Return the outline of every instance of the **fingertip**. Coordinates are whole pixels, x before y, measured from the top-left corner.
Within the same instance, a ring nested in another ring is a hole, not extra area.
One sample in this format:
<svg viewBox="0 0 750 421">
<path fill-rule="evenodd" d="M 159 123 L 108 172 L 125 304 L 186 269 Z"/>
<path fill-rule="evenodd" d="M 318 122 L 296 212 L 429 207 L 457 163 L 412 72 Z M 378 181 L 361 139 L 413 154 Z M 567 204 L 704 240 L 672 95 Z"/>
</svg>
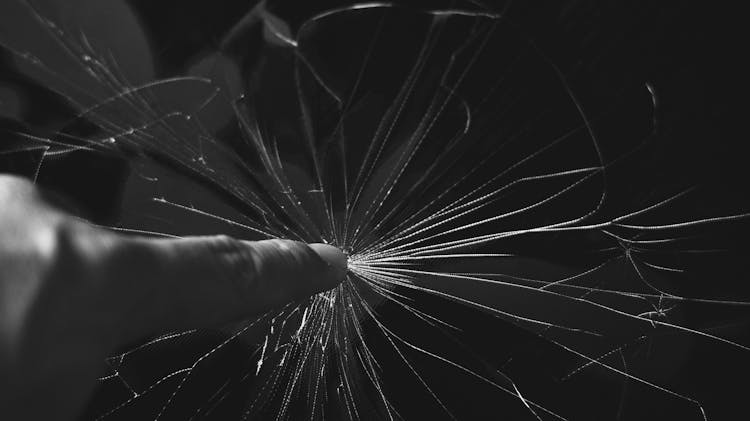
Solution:
<svg viewBox="0 0 750 421">
<path fill-rule="evenodd" d="M 347 255 L 337 248 L 328 244 L 318 243 L 307 244 L 328 266 L 328 271 L 325 278 L 326 285 L 330 285 L 329 289 L 335 287 L 343 281 L 346 275 L 348 268 L 348 259 Z"/>
</svg>

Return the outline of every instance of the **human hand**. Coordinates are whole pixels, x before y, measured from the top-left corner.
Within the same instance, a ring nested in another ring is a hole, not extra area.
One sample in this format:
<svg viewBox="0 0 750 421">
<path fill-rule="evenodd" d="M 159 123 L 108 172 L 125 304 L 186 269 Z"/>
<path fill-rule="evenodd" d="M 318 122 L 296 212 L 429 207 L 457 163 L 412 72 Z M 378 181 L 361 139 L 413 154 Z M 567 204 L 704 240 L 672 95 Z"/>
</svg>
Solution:
<svg viewBox="0 0 750 421">
<path fill-rule="evenodd" d="M 105 357 L 119 346 L 150 335 L 219 325 L 256 314 L 275 307 L 337 286 L 346 274 L 346 256 L 333 246 L 281 240 L 250 242 L 219 236 L 168 240 L 126 236 L 93 226 L 58 209 L 31 183 L 20 178 L 0 174 L 0 413 L 13 419 L 68 419 L 74 417 L 91 393 Z"/>
</svg>

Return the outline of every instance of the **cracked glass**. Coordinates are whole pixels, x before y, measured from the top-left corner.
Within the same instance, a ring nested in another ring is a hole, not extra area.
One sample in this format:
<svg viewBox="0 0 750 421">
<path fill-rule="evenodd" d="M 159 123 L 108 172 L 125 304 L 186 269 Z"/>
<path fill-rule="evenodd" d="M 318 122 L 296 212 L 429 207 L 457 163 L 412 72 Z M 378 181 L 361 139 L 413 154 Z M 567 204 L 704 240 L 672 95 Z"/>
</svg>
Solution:
<svg viewBox="0 0 750 421">
<path fill-rule="evenodd" d="M 281 2 L 246 3 L 217 37 L 200 40 L 187 59 L 168 61 L 178 48 L 161 44 L 141 2 L 105 1 L 5 0 L 0 8 L 0 44 L 7 75 L 0 83 L 5 144 L 1 153 L 33 177 L 41 177 L 58 163 L 87 153 L 95 160 L 127 162 L 128 174 L 117 188 L 119 215 L 100 224 L 125 233 L 170 237 L 222 233 L 249 240 L 280 238 L 334 244 L 349 255 L 347 280 L 338 288 L 236 324 L 207 331 L 176 332 L 130 345 L 106 360 L 107 371 L 83 419 L 657 419 L 716 419 L 740 404 L 728 378 L 745 380 L 749 352 L 747 271 L 745 267 L 748 199 L 695 169 L 680 169 L 669 162 L 679 159 L 669 116 L 662 108 L 662 85 L 630 63 L 638 56 L 606 22 L 619 8 L 576 1 L 527 15 L 517 3 L 447 2 L 443 4 L 343 3 L 290 14 Z M 37 86 L 50 100 L 45 118 L 32 118 L 34 108 L 19 86 Z M 107 171 L 96 163 L 83 176 L 78 191 Z M 720 361 L 739 362 L 732 371 Z"/>
</svg>

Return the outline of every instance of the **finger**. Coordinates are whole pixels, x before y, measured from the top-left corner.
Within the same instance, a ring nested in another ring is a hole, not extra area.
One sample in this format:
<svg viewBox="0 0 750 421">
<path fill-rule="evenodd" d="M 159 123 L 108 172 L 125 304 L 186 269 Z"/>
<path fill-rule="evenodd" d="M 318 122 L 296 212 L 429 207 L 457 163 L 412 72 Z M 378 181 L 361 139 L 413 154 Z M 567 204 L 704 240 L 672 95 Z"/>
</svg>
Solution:
<svg viewBox="0 0 750 421">
<path fill-rule="evenodd" d="M 130 268 L 121 268 L 121 274 L 114 276 L 115 282 L 121 282 L 121 297 L 112 297 L 126 305 L 122 310 L 123 340 L 129 340 L 164 332 L 214 326 L 257 314 L 292 301 L 336 287 L 346 275 L 346 257 L 340 250 L 325 244 L 307 244 L 285 240 L 271 240 L 250 242 L 219 236 L 169 240 L 132 239 L 125 242 L 123 262 L 129 262 Z"/>
</svg>

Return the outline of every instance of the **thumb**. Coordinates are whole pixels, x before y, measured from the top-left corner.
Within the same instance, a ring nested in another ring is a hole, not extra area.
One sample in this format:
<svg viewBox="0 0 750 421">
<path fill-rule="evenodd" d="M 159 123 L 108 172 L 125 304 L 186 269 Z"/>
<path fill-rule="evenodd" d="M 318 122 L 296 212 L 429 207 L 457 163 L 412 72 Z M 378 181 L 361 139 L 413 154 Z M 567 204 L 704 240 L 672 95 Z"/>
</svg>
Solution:
<svg viewBox="0 0 750 421">
<path fill-rule="evenodd" d="M 346 256 L 335 247 L 323 244 L 308 244 L 288 240 L 242 241 L 223 236 L 210 237 L 198 237 L 176 240 L 157 240 L 141 238 L 123 239 L 122 246 L 116 247 L 119 263 L 114 265 L 117 273 L 108 278 L 119 285 L 108 290 L 119 292 L 110 300 L 120 303 L 122 342 L 154 334 L 212 326 L 251 316 L 299 299 L 336 287 L 345 277 L 347 266 Z"/>
</svg>

